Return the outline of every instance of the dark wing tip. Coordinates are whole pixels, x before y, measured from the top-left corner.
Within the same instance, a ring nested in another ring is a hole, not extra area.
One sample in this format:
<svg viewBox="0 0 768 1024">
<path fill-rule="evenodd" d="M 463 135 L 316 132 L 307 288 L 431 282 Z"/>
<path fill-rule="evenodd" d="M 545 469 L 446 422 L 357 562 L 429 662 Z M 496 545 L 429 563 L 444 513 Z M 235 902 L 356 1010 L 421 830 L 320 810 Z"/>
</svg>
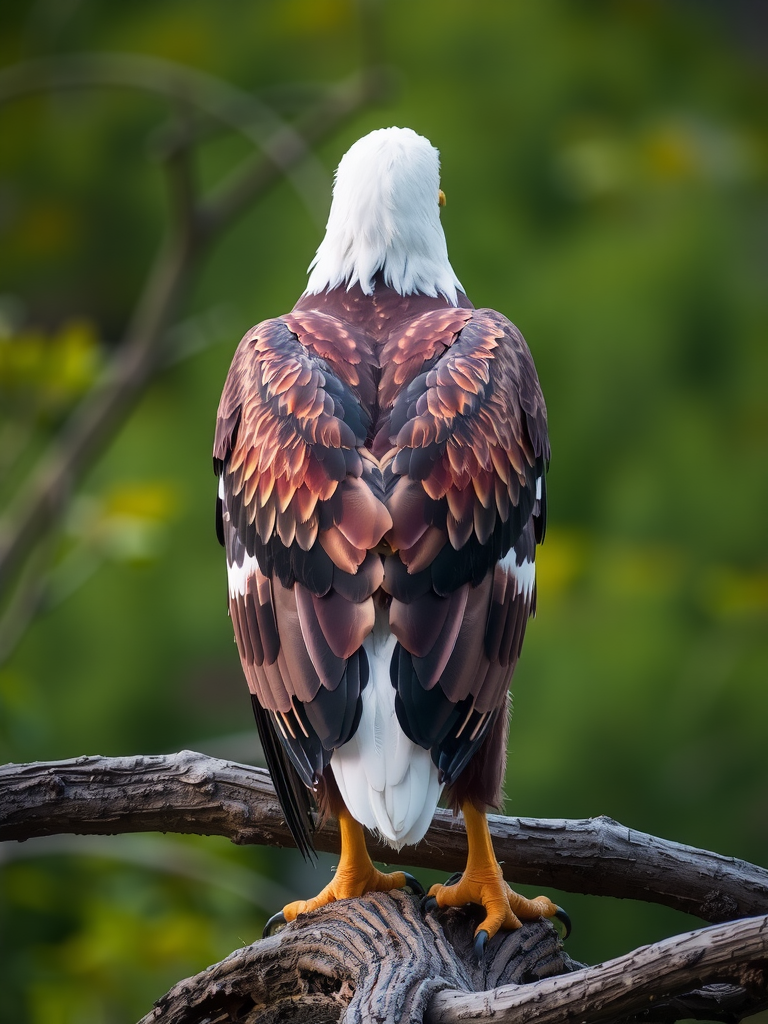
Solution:
<svg viewBox="0 0 768 1024">
<path fill-rule="evenodd" d="M 259 703 L 255 695 L 251 695 L 252 705 L 259 735 L 267 764 L 288 827 L 298 848 L 305 860 L 316 862 L 317 858 L 311 834 L 314 830 L 311 814 L 312 805 L 309 793 L 287 756 L 276 734 L 268 713 Z"/>
</svg>

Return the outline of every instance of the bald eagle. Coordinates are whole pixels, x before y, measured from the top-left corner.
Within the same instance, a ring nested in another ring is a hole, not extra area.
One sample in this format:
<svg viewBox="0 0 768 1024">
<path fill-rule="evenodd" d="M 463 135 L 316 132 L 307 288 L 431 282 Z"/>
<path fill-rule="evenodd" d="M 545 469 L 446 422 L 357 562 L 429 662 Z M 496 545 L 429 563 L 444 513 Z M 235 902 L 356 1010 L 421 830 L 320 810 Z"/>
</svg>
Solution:
<svg viewBox="0 0 768 1024">
<path fill-rule="evenodd" d="M 342 848 L 334 879 L 316 898 L 286 905 L 279 917 L 287 921 L 331 901 L 404 886 L 409 877 L 375 870 L 366 849 L 364 827 L 397 849 L 423 839 L 441 795 L 464 816 L 468 838 L 468 864 L 459 883 L 433 887 L 429 895 L 439 906 L 479 903 L 487 911 L 475 934 L 479 952 L 499 928 L 517 928 L 522 920 L 561 913 L 547 897 L 527 901 L 508 888 L 492 850 L 485 812 L 500 803 L 508 733 L 508 688 L 536 602 L 535 549 L 544 538 L 549 448 L 545 405 L 530 352 L 518 328 L 497 311 L 473 308 L 451 266 L 440 218 L 439 153 L 427 140 L 406 127 L 376 130 L 355 143 L 339 163 L 325 236 L 311 264 L 307 287 L 291 312 L 248 330 L 237 349 L 220 399 L 213 460 L 218 479 L 217 530 L 226 551 L 230 615 L 267 762 L 288 824 L 301 851 L 312 853 L 310 798 L 340 821 Z"/>
</svg>

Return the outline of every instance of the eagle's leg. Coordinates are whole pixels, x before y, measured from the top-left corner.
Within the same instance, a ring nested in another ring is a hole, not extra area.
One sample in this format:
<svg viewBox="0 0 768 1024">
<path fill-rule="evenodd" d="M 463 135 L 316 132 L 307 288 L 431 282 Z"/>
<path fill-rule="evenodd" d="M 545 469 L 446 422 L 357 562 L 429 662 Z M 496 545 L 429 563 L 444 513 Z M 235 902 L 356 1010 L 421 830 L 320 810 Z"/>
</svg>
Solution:
<svg viewBox="0 0 768 1024">
<path fill-rule="evenodd" d="M 363 827 L 354 819 L 344 806 L 338 813 L 341 838 L 340 860 L 332 881 L 316 896 L 308 900 L 299 900 L 286 905 L 282 912 L 286 921 L 293 921 L 298 915 L 307 913 L 334 901 L 362 896 L 366 892 L 391 890 L 408 886 L 421 888 L 411 876 L 401 871 L 383 873 L 375 868 L 367 851 Z"/>
<path fill-rule="evenodd" d="M 481 954 L 487 942 L 500 929 L 514 930 L 520 927 L 523 920 L 532 920 L 541 917 L 564 917 L 563 913 L 546 895 L 530 900 L 514 892 L 504 880 L 502 870 L 495 857 L 486 815 L 480 811 L 468 800 L 461 804 L 465 823 L 468 846 L 468 856 L 465 871 L 454 884 L 432 886 L 428 895 L 441 907 L 460 906 L 469 903 L 481 905 L 487 914 L 475 930 L 476 950 Z"/>
</svg>

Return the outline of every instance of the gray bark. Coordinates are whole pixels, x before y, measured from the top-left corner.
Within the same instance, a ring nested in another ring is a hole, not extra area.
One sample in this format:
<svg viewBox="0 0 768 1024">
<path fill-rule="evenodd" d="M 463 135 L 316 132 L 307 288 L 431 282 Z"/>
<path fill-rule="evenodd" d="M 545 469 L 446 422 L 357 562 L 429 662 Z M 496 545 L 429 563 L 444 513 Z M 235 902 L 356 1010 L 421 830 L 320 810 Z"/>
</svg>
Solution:
<svg viewBox="0 0 768 1024">
<path fill-rule="evenodd" d="M 493 1019 L 497 1024 L 553 1024 L 565 1020 L 625 1024 L 642 1021 L 664 1024 L 683 1018 L 735 1021 L 768 1006 L 768 917 L 706 928 L 661 942 L 592 968 L 571 961 L 551 925 L 543 921 L 525 924 L 519 931 L 499 934 L 490 944 L 483 965 L 474 964 L 470 942 L 478 916 L 468 909 L 423 916 L 416 898 L 398 892 L 372 895 L 323 908 L 285 928 L 280 934 L 237 951 L 222 962 L 178 984 L 161 998 L 140 1024 L 257 1024 L 316 1024 L 320 1021 L 456 1024 Z"/>
<path fill-rule="evenodd" d="M 417 898 L 397 892 L 390 894 L 379 893 L 323 908 L 285 928 L 279 934 L 237 951 L 199 975 L 177 984 L 140 1024 L 202 1024 L 207 1021 L 269 1024 L 279 1021 L 306 1024 L 344 1019 L 346 1024 L 374 1021 L 400 1021 L 412 1024 L 430 1019 L 430 1008 L 437 993 L 448 991 L 469 993 L 507 983 L 521 983 L 573 968 L 552 926 L 541 922 L 495 939 L 482 968 L 473 963 L 471 951 L 472 923 L 462 911 L 423 916 Z"/>
<path fill-rule="evenodd" d="M 280 847 L 293 845 L 267 771 L 184 751 L 177 754 L 118 758 L 88 756 L 60 762 L 0 767 L 0 841 L 66 833 L 101 834 L 153 831 L 222 835 L 239 844 L 253 843 Z M 660 839 L 628 828 L 606 817 L 582 820 L 508 818 L 493 815 L 489 817 L 496 853 L 510 881 L 541 887 L 654 902 L 693 914 L 706 921 L 719 922 L 768 912 L 768 871 L 747 862 Z M 370 837 L 369 849 L 375 860 L 439 869 L 448 874 L 463 868 L 467 854 L 463 824 L 447 811 L 439 810 L 422 844 L 397 852 Z M 315 833 L 314 842 L 318 850 L 338 852 L 337 823 L 329 822 Z"/>
<path fill-rule="evenodd" d="M 648 899 L 717 920 L 747 917 L 668 939 L 593 968 L 571 962 L 550 923 L 539 921 L 493 938 L 481 967 L 473 963 L 472 940 L 479 908 L 423 914 L 416 899 L 404 893 L 376 894 L 331 905 L 299 919 L 277 935 L 240 950 L 195 977 L 176 984 L 141 1024 L 251 1024 L 255 1022 L 398 1021 L 443 1024 L 484 1020 L 552 1022 L 567 1019 L 589 1022 L 672 1022 L 685 1017 L 733 1022 L 768 1005 L 768 872 L 752 865 L 635 832 L 605 818 L 577 822 L 490 818 L 496 852 L 510 879 L 583 892 Z M 107 834 L 157 830 L 228 836 L 233 842 L 288 845 L 292 842 L 266 771 L 186 752 L 174 755 L 118 758 L 86 757 L 46 764 L 8 765 L 0 768 L 0 839 L 17 840 L 62 833 Z M 467 852 L 463 827 L 441 810 L 422 844 L 398 854 L 371 841 L 373 857 L 451 871 L 462 869 Z M 330 822 L 314 834 L 318 850 L 338 850 L 338 831 Z"/>
</svg>

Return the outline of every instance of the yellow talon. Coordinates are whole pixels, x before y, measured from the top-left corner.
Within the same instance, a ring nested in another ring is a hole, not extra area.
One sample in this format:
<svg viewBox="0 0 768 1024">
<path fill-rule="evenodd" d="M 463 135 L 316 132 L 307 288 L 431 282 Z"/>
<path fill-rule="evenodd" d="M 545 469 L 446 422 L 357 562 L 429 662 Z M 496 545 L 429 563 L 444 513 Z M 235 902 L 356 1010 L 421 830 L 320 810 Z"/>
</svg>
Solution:
<svg viewBox="0 0 768 1024">
<path fill-rule="evenodd" d="M 452 885 L 433 885 L 428 893 L 440 907 L 458 907 L 470 902 L 483 906 L 487 914 L 474 931 L 476 937 L 483 931 L 490 940 L 500 929 L 514 930 L 520 927 L 522 921 L 555 916 L 558 911 L 557 906 L 546 896 L 528 899 L 514 892 L 504 880 L 502 870 L 495 857 L 486 816 L 466 801 L 462 806 L 468 840 L 468 856 L 466 868 L 460 880 Z"/>
<path fill-rule="evenodd" d="M 384 892 L 410 884 L 409 877 L 402 871 L 384 873 L 375 868 L 368 854 L 362 826 L 344 809 L 339 815 L 341 842 L 340 860 L 333 879 L 318 895 L 308 900 L 293 901 L 282 909 L 286 921 L 293 921 L 299 915 L 311 912 L 334 901 L 359 897 L 368 892 L 380 891 Z"/>
</svg>

